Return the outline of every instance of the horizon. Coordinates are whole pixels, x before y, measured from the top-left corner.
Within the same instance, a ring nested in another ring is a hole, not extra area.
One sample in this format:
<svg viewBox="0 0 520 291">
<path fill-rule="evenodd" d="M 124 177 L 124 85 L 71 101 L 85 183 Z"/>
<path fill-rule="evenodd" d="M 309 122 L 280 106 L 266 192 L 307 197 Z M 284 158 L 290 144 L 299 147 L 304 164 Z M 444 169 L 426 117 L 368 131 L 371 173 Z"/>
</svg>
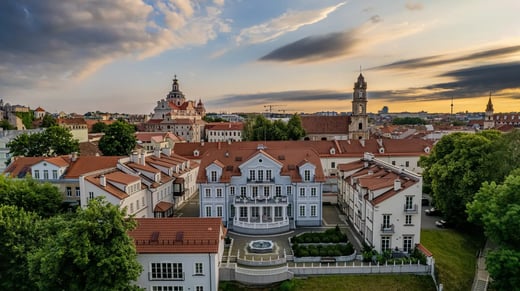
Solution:
<svg viewBox="0 0 520 291">
<path fill-rule="evenodd" d="M 208 112 L 265 112 L 265 105 L 276 104 L 276 112 L 351 112 L 352 86 L 361 72 L 367 82 L 368 112 L 377 112 L 387 105 L 389 112 L 421 112 L 450 113 L 453 99 L 453 112 L 484 112 L 490 94 L 496 113 L 517 112 L 520 94 L 520 20 L 516 15 L 520 8 L 520 2 L 515 0 L 438 1 L 346 1 L 328 0 L 260 1 L 216 0 L 203 2 L 184 0 L 86 2 L 82 0 L 68 2 L 0 2 L 0 96 L 5 103 L 26 105 L 32 108 L 41 107 L 50 112 L 104 111 L 146 115 L 152 113 L 157 101 L 164 99 L 171 89 L 172 79 L 177 76 L 181 89 L 188 100 L 202 100 Z"/>
</svg>

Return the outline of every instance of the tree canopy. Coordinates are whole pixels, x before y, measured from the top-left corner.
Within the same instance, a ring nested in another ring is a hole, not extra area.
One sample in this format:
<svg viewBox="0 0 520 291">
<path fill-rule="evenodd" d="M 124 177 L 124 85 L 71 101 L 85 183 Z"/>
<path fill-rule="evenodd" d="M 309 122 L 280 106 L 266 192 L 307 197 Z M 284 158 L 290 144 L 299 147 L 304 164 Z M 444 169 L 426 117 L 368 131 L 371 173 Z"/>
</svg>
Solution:
<svg viewBox="0 0 520 291">
<path fill-rule="evenodd" d="M 12 156 L 24 156 L 28 157 L 39 156 L 49 156 L 70 154 L 70 153 L 79 151 L 79 141 L 73 138 L 73 136 L 69 129 L 59 126 L 52 126 L 41 132 L 29 134 L 25 133 L 19 135 L 10 141 L 7 145 Z"/>
<path fill-rule="evenodd" d="M 302 126 L 300 117 L 298 114 L 294 114 L 287 123 L 280 120 L 270 121 L 262 115 L 258 115 L 252 120 L 247 121 L 244 127 L 244 132 L 243 136 L 245 140 L 253 141 L 270 140 L 298 140 L 305 136 L 305 132 Z"/>
<path fill-rule="evenodd" d="M 100 121 L 93 124 L 92 128 L 92 132 L 95 133 L 102 133 L 106 131 L 108 127 L 106 123 Z"/>
<path fill-rule="evenodd" d="M 30 276 L 41 290 L 125 290 L 138 289 L 133 283 L 142 271 L 142 267 L 137 260 L 137 253 L 132 240 L 127 233 L 136 226 L 134 219 L 124 219 L 124 213 L 117 207 L 102 199 L 92 199 L 86 209 L 79 209 L 75 215 L 70 217 L 56 217 L 46 221 L 47 235 L 42 244 L 33 252 L 29 256 L 29 270 Z"/>
<path fill-rule="evenodd" d="M 515 290 L 520 284 L 520 232 L 517 231 L 520 227 L 520 167 L 506 178 L 502 184 L 498 184 L 494 182 L 485 182 L 475 196 L 473 201 L 467 204 L 467 211 L 469 215 L 468 220 L 481 224 L 487 237 L 497 244 L 498 248 L 489 252 L 486 258 L 487 269 L 494 280 L 493 285 L 496 290 Z"/>
<path fill-rule="evenodd" d="M 397 125 L 422 125 L 426 124 L 426 121 L 425 120 L 418 117 L 405 117 L 401 118 L 397 117 L 392 120 L 392 124 Z"/>
<path fill-rule="evenodd" d="M 465 224 L 467 221 L 467 216 L 465 211 L 467 203 L 472 201 L 474 195 L 479 189 L 483 181 L 492 181 L 500 178 L 492 167 L 498 162 L 492 160 L 493 155 L 496 148 L 496 140 L 501 138 L 500 133 L 495 131 L 485 131 L 477 134 L 465 133 L 454 133 L 443 137 L 435 146 L 430 155 L 421 158 L 421 166 L 424 168 L 423 177 L 426 189 L 430 188 L 432 192 L 436 207 L 442 211 L 446 218 L 457 224 Z"/>
<path fill-rule="evenodd" d="M 107 127 L 105 133 L 99 142 L 98 146 L 103 155 L 108 156 L 122 156 L 129 155 L 136 146 L 137 142 L 135 135 L 135 130 L 134 126 L 122 121 L 116 121 Z"/>
</svg>

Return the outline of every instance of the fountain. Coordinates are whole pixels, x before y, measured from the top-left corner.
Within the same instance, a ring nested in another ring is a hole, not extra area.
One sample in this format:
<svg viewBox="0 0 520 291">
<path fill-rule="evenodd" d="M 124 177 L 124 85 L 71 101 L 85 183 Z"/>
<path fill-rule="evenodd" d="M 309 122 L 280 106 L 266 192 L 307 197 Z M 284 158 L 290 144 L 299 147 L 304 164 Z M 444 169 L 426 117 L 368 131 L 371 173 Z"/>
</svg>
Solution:
<svg viewBox="0 0 520 291">
<path fill-rule="evenodd" d="M 268 240 L 254 240 L 256 241 L 251 241 L 248 246 L 250 251 L 254 253 L 268 253 L 273 251 L 273 249 L 274 245 L 272 241 Z"/>
</svg>

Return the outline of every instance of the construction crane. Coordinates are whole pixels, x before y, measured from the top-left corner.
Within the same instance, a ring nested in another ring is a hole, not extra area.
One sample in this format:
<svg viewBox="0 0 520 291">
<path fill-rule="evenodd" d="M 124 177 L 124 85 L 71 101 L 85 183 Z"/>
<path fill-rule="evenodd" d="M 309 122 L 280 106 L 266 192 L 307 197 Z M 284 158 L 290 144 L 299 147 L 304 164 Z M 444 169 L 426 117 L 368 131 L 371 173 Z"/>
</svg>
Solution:
<svg viewBox="0 0 520 291">
<path fill-rule="evenodd" d="M 263 108 L 266 108 L 266 112 L 272 113 L 273 106 L 274 107 L 287 106 L 283 104 L 268 104 L 263 106 L 265 107 Z"/>
</svg>

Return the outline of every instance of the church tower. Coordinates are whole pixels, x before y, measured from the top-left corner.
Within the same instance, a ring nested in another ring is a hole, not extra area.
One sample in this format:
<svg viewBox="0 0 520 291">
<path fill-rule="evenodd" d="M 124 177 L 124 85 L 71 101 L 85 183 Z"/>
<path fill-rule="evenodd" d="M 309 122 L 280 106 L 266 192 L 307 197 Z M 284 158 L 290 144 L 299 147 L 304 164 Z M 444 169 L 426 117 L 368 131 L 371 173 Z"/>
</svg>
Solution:
<svg viewBox="0 0 520 291">
<path fill-rule="evenodd" d="M 491 99 L 491 92 L 489 98 L 486 108 L 485 115 L 485 117 L 483 127 L 484 130 L 494 128 L 495 126 L 494 120 L 493 117 L 494 110 L 493 105 Z"/>
<path fill-rule="evenodd" d="M 369 139 L 368 117 L 367 112 L 367 97 L 366 92 L 367 88 L 367 84 L 361 72 L 355 84 L 354 82 L 354 88 L 352 104 L 352 114 L 350 118 L 349 133 L 349 139 Z"/>
<path fill-rule="evenodd" d="M 172 84 L 172 89 L 167 96 L 166 100 L 172 102 L 177 106 L 181 106 L 186 100 L 185 96 L 179 88 L 179 84 L 176 76 L 175 74 Z"/>
</svg>

